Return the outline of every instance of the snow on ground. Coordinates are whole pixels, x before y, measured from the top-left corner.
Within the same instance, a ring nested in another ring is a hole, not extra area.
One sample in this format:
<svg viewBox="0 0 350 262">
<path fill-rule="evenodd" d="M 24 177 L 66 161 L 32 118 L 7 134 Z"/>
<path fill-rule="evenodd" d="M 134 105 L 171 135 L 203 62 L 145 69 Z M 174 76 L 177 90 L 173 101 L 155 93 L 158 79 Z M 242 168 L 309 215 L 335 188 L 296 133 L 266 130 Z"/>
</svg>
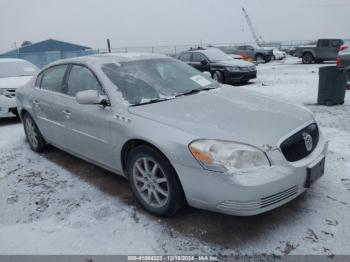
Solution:
<svg viewBox="0 0 350 262">
<path fill-rule="evenodd" d="M 214 254 L 218 255 L 266 253 L 285 254 L 350 254 L 350 120 L 350 100 L 349 91 L 344 105 L 328 107 L 314 105 L 317 97 L 318 69 L 319 65 L 301 65 L 292 57 L 285 62 L 276 62 L 258 66 L 258 79 L 251 84 L 243 87 L 275 97 L 281 98 L 307 107 L 314 112 L 319 123 L 330 142 L 325 175 L 309 190 L 295 200 L 282 207 L 267 213 L 252 217 L 233 217 L 190 208 L 186 208 L 174 217 L 167 219 L 159 219 L 147 214 L 135 203 L 124 179 L 74 157 L 57 149 L 52 148 L 40 155 L 31 151 L 26 142 L 21 124 L 13 120 L 0 120 L 0 254 Z"/>
</svg>

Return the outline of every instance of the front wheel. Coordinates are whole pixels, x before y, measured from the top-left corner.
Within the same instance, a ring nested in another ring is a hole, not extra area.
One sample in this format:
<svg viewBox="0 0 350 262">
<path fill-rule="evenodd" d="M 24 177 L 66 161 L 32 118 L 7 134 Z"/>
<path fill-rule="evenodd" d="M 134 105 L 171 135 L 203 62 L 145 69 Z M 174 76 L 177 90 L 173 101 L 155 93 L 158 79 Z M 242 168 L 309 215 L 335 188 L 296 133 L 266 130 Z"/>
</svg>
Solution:
<svg viewBox="0 0 350 262">
<path fill-rule="evenodd" d="M 45 141 L 38 128 L 31 116 L 27 113 L 25 113 L 23 117 L 23 123 L 26 136 L 26 137 L 31 149 L 36 152 L 42 152 L 45 148 Z"/>
<path fill-rule="evenodd" d="M 220 83 L 223 83 L 224 81 L 224 79 L 223 74 L 219 71 L 215 71 L 213 75 L 213 79 Z"/>
<path fill-rule="evenodd" d="M 312 54 L 310 53 L 305 53 L 302 57 L 302 63 L 307 64 L 311 64 L 313 62 L 314 58 Z"/>
<path fill-rule="evenodd" d="M 131 151 L 127 163 L 127 173 L 130 187 L 135 197 L 145 210 L 157 216 L 166 217 L 172 216 L 184 203 L 184 197 L 181 185 L 174 169 L 166 158 L 154 148 L 147 146 L 139 146 Z"/>
</svg>

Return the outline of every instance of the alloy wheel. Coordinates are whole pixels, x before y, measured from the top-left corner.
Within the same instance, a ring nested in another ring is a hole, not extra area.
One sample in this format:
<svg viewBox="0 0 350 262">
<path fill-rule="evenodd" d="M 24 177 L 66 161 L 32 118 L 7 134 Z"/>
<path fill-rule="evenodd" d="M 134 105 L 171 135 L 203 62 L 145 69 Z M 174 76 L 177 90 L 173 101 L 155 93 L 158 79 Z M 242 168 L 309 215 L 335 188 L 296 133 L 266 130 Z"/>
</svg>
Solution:
<svg viewBox="0 0 350 262">
<path fill-rule="evenodd" d="M 143 157 L 138 159 L 134 164 L 133 169 L 133 178 L 136 189 L 139 194 L 146 203 L 151 206 L 157 208 L 165 206 L 167 204 L 169 197 L 169 184 L 168 180 L 159 164 L 151 158 L 147 157 Z"/>
<path fill-rule="evenodd" d="M 36 128 L 34 123 L 32 119 L 28 117 L 27 117 L 25 121 L 25 124 L 27 136 L 29 143 L 34 147 L 38 147 L 38 137 L 36 132 Z"/>
</svg>

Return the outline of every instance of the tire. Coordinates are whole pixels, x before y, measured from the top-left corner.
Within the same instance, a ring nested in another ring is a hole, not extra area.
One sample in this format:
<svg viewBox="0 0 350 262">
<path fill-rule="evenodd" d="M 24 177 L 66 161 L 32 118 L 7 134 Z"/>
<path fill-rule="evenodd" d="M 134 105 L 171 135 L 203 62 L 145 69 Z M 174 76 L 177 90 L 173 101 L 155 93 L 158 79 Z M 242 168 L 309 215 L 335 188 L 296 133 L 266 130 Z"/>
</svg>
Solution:
<svg viewBox="0 0 350 262">
<path fill-rule="evenodd" d="M 37 126 L 32 117 L 27 113 L 26 112 L 23 116 L 23 123 L 26 136 L 26 137 L 31 149 L 36 152 L 40 152 L 44 151 L 46 143 Z"/>
<path fill-rule="evenodd" d="M 303 53 L 302 59 L 302 63 L 305 64 L 311 64 L 314 60 L 314 58 L 312 54 L 310 53 L 305 53 L 304 55 Z"/>
<path fill-rule="evenodd" d="M 257 54 L 255 57 L 255 59 L 258 64 L 263 63 L 265 63 L 266 62 L 264 56 L 260 54 Z"/>
<path fill-rule="evenodd" d="M 223 83 L 224 82 L 224 78 L 222 72 L 218 71 L 215 71 L 213 75 L 213 79 L 220 83 Z"/>
<path fill-rule="evenodd" d="M 127 159 L 127 173 L 129 184 L 134 196 L 145 210 L 154 215 L 162 217 L 169 217 L 175 214 L 180 208 L 184 206 L 185 202 L 184 194 L 176 172 L 166 157 L 162 155 L 159 151 L 149 146 L 142 145 L 132 150 L 131 151 Z"/>
</svg>

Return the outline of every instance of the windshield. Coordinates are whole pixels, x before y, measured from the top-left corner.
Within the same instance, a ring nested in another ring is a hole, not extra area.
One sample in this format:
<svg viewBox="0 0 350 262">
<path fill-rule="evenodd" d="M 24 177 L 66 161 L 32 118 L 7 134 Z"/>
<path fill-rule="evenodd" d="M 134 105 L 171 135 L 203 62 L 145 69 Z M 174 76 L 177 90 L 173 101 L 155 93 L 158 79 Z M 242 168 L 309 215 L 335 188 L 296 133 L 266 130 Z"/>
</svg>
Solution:
<svg viewBox="0 0 350 262">
<path fill-rule="evenodd" d="M 124 99 L 131 105 L 135 105 L 155 100 L 166 99 L 172 99 L 179 95 L 190 92 L 194 90 L 201 90 L 218 87 L 218 83 L 213 80 L 209 77 L 203 75 L 198 71 L 184 63 L 170 58 L 152 59 L 128 62 L 112 63 L 104 64 L 101 69 L 122 94 Z"/>
<path fill-rule="evenodd" d="M 227 61 L 232 60 L 232 58 L 220 50 L 205 50 L 207 51 L 203 52 L 208 58 L 209 60 L 213 62 L 218 61 Z"/>
<path fill-rule="evenodd" d="M 33 76 L 37 70 L 37 68 L 33 65 L 32 64 L 25 61 L 12 61 L 4 62 L 0 61 L 0 78 L 10 77 L 27 76 Z"/>
</svg>

